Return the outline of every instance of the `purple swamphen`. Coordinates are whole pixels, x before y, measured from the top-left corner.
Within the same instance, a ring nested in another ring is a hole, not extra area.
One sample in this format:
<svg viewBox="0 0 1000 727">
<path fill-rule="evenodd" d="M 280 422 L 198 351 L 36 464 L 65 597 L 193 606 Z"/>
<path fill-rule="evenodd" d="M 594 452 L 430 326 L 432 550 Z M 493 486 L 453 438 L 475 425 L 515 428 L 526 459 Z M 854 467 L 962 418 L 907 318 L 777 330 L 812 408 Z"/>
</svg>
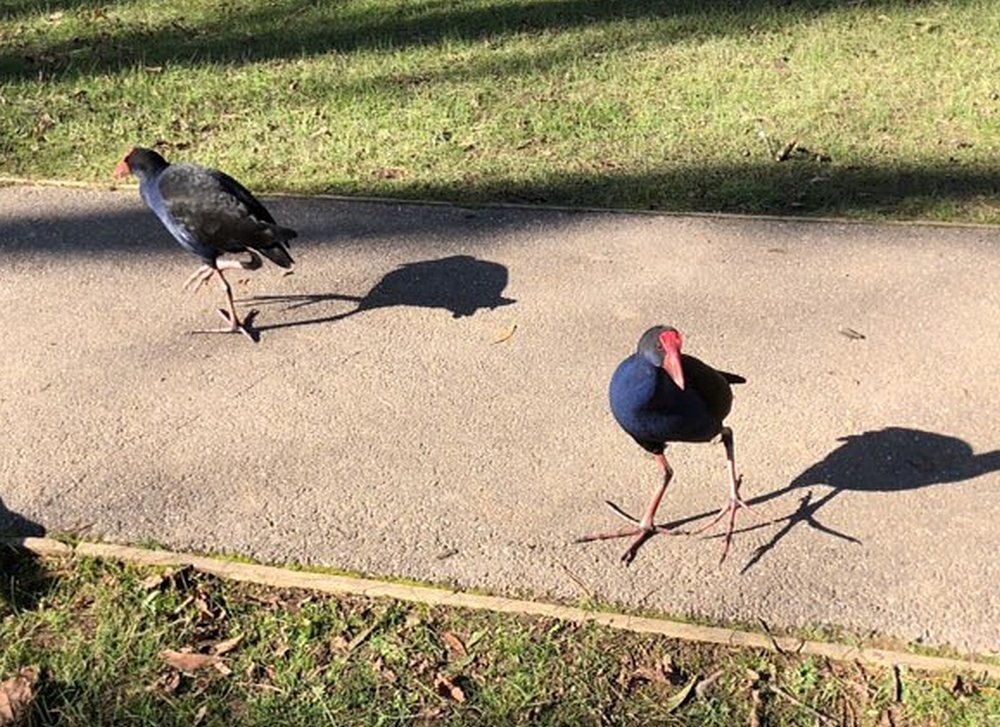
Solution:
<svg viewBox="0 0 1000 727">
<path fill-rule="evenodd" d="M 182 247 L 201 259 L 203 264 L 183 285 L 185 289 L 194 284 L 195 290 L 214 276 L 218 277 L 226 296 L 228 310 L 218 309 L 228 323 L 226 327 L 203 332 L 241 332 L 256 341 L 246 321 L 239 321 L 231 289 L 223 274 L 226 269 L 257 270 L 262 263 L 258 253 L 282 268 L 291 268 L 293 261 L 285 242 L 297 236 L 296 231 L 277 225 L 268 211 L 249 191 L 233 178 L 218 170 L 194 164 L 171 164 L 155 151 L 135 146 L 114 168 L 115 177 L 131 175 L 138 177 L 141 197 Z M 218 259 L 224 253 L 249 253 L 250 261 Z"/>
<path fill-rule="evenodd" d="M 645 449 L 654 454 L 664 477 L 640 521 L 609 501 L 607 505 L 634 525 L 615 532 L 587 535 L 576 540 L 582 542 L 635 536 L 621 560 L 628 565 L 634 559 L 640 547 L 656 533 L 671 531 L 665 526 L 655 524 L 654 519 L 658 506 L 674 473 L 664 454 L 668 442 L 707 442 L 720 435 L 726 451 L 728 466 L 730 499 L 711 522 L 695 532 L 699 533 L 711 527 L 728 513 L 729 517 L 722 559 L 728 554 L 737 510 L 750 507 L 739 497 L 740 478 L 736 473 L 732 430 L 722 423 L 732 407 L 731 383 L 745 383 L 744 377 L 716 370 L 696 358 L 681 353 L 682 337 L 678 330 L 665 326 L 655 326 L 646 331 L 639 340 L 637 352 L 622 361 L 613 374 L 609 390 L 611 410 L 619 425 Z"/>
</svg>

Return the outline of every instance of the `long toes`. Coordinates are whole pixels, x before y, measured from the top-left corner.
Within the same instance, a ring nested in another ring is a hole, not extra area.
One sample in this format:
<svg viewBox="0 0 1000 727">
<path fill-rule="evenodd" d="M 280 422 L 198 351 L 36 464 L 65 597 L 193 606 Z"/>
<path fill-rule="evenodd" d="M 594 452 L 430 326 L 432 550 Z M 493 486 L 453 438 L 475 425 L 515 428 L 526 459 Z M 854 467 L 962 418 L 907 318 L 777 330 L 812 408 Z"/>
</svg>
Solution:
<svg viewBox="0 0 1000 727">
<path fill-rule="evenodd" d="M 609 500 L 605 500 L 605 504 L 618 515 L 628 521 L 635 524 L 639 524 L 639 519 L 626 512 L 619 506 Z"/>
</svg>

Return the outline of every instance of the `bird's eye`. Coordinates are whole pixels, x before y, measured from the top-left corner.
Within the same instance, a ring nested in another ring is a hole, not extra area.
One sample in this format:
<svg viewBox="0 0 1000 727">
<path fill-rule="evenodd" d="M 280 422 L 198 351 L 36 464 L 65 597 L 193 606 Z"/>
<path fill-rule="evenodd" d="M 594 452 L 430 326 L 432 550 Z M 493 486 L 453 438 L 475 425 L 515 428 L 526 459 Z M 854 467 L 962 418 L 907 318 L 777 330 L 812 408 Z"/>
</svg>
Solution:
<svg viewBox="0 0 1000 727">
<path fill-rule="evenodd" d="M 663 349 L 663 344 L 658 342 L 656 345 L 656 350 L 658 351 L 662 351 Z"/>
</svg>

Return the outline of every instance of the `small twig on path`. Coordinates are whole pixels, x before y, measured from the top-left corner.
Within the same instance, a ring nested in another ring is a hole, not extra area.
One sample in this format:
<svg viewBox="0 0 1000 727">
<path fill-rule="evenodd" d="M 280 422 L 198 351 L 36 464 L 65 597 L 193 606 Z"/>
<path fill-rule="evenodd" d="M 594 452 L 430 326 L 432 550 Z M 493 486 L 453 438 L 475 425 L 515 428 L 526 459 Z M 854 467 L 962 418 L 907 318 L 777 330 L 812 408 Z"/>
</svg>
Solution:
<svg viewBox="0 0 1000 727">
<path fill-rule="evenodd" d="M 562 562 L 558 561 L 557 563 L 565 573 L 577 586 L 583 590 L 590 599 L 596 600 L 593 590 L 590 588 Z"/>
</svg>

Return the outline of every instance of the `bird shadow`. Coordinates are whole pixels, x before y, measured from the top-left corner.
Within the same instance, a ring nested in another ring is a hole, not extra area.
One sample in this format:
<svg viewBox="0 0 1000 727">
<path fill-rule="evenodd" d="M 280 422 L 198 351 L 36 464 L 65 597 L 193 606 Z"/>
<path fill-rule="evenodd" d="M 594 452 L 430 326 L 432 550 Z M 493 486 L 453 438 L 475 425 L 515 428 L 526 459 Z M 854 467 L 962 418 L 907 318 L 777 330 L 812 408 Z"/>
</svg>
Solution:
<svg viewBox="0 0 1000 727">
<path fill-rule="evenodd" d="M 493 309 L 517 302 L 502 295 L 509 277 L 507 268 L 501 264 L 465 255 L 456 255 L 443 258 L 402 264 L 388 273 L 363 297 L 334 293 L 256 296 L 240 301 L 261 305 L 285 305 L 284 311 L 290 311 L 335 302 L 352 302 L 358 304 L 354 309 L 332 315 L 291 320 L 255 327 L 256 331 L 262 331 L 334 322 L 366 311 L 395 306 L 405 306 L 448 310 L 454 318 L 469 317 L 481 309 Z"/>
<path fill-rule="evenodd" d="M 817 516 L 821 509 L 843 492 L 903 492 L 934 485 L 960 482 L 1000 470 L 1000 449 L 974 455 L 971 445 L 957 437 L 923 430 L 901 427 L 888 427 L 837 438 L 841 444 L 820 461 L 807 468 L 784 487 L 748 500 L 750 505 L 760 505 L 796 491 L 804 490 L 794 511 L 783 517 L 742 528 L 740 533 L 780 523 L 781 527 L 767 542 L 757 548 L 741 572 L 745 573 L 755 566 L 793 530 L 803 524 L 810 528 L 849 543 L 860 544 L 860 539 L 822 523 Z M 711 512 L 690 517 L 671 525 L 681 525 L 715 514 Z M 830 489 L 815 500 L 812 486 L 825 486 Z"/>
<path fill-rule="evenodd" d="M 43 537 L 47 531 L 42 525 L 8 509 L 0 497 L 0 615 L 6 608 L 15 611 L 34 608 L 54 583 L 54 578 L 35 553 L 22 546 L 25 537 Z"/>
</svg>

